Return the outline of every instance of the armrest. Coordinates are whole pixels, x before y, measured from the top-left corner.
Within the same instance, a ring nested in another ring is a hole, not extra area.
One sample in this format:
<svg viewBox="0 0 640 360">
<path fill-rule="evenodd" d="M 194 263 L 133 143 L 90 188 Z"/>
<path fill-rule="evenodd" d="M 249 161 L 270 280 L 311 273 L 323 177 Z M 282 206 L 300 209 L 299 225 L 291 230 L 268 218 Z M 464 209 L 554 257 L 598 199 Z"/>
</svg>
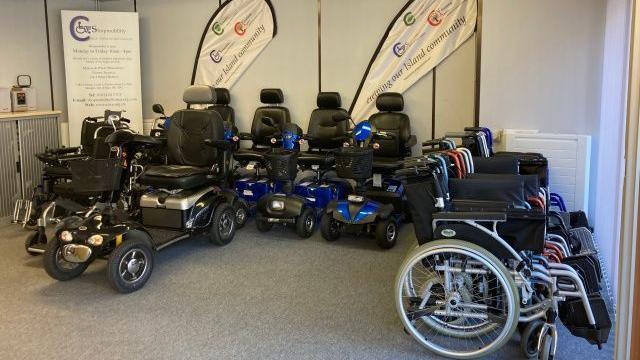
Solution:
<svg viewBox="0 0 640 360">
<path fill-rule="evenodd" d="M 252 140 L 252 135 L 249 133 L 241 132 L 237 134 L 237 135 L 240 140 Z"/>
<path fill-rule="evenodd" d="M 221 140 L 205 139 L 204 142 L 206 145 L 220 149 L 225 150 L 229 150 L 235 148 L 235 143 L 226 141 L 227 140 Z"/>
<path fill-rule="evenodd" d="M 502 222 L 507 220 L 507 214 L 503 212 L 439 212 L 432 215 L 433 220 L 446 221 L 448 220 L 455 221 L 471 220 L 478 221 L 497 221 Z"/>
<path fill-rule="evenodd" d="M 417 139 L 415 135 L 411 135 L 408 140 L 404 143 L 405 148 L 410 148 L 417 144 Z"/>
<path fill-rule="evenodd" d="M 62 155 L 79 152 L 78 151 L 82 148 L 78 146 L 76 147 L 66 147 L 54 149 L 50 149 L 46 151 L 53 154 Z"/>
</svg>

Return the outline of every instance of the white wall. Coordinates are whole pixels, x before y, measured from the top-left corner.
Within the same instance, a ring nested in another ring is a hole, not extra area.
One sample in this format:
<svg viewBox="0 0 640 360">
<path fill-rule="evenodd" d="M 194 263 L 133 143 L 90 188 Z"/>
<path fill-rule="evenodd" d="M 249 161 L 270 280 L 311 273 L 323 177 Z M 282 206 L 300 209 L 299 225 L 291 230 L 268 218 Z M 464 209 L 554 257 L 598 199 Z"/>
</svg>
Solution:
<svg viewBox="0 0 640 360">
<path fill-rule="evenodd" d="M 32 85 L 37 91 L 38 109 L 51 109 L 49 78 L 45 26 L 44 6 L 42 1 L 4 0 L 0 6 L 0 24 L 2 24 L 2 31 L 0 31 L 0 43 L 2 47 L 0 54 L 0 87 L 10 87 L 16 83 L 16 76 L 22 74 L 31 75 Z"/>
</svg>

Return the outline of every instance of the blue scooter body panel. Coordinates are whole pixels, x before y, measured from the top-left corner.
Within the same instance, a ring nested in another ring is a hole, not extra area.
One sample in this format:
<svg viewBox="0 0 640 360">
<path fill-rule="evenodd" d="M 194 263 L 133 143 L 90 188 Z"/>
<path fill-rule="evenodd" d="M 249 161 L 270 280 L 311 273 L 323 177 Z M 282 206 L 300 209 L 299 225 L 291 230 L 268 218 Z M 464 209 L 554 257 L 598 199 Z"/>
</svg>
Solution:
<svg viewBox="0 0 640 360">
<path fill-rule="evenodd" d="M 322 184 L 310 181 L 297 184 L 294 188 L 293 193 L 307 199 L 309 203 L 313 205 L 316 209 L 321 209 L 325 208 L 331 200 L 345 199 L 347 195 L 347 191 L 343 183 L 337 182 L 329 181 Z"/>
<path fill-rule="evenodd" d="M 234 190 L 239 197 L 250 203 L 255 203 L 263 196 L 268 193 L 277 192 L 282 191 L 282 182 L 273 182 L 265 178 L 258 179 L 252 178 L 241 178 L 243 179 L 236 180 L 234 184 Z"/>
<path fill-rule="evenodd" d="M 337 200 L 335 206 L 335 211 L 339 214 L 337 219 L 349 224 L 364 224 L 374 222 L 382 204 L 368 199 L 366 199 L 361 203 L 356 203 L 345 200 Z M 333 218 L 337 218 L 335 214 Z"/>
</svg>

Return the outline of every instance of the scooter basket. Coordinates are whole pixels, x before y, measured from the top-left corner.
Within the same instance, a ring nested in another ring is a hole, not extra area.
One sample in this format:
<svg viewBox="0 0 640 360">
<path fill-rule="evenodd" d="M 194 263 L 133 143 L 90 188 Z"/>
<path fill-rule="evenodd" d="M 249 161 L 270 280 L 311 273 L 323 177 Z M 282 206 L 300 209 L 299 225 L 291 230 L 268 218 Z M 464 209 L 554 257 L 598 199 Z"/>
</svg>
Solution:
<svg viewBox="0 0 640 360">
<path fill-rule="evenodd" d="M 589 303 L 595 319 L 595 326 L 590 325 L 588 321 L 584 306 L 581 299 L 575 299 L 561 303 L 559 310 L 559 316 L 564 325 L 568 328 L 572 335 L 586 339 L 590 344 L 599 345 L 607 342 L 612 325 L 605 302 L 600 295 L 596 294 L 588 296 Z"/>
<path fill-rule="evenodd" d="M 87 159 L 75 159 L 69 161 L 72 178 L 73 188 L 74 192 L 83 193 L 89 193 L 113 191 L 120 189 L 120 181 L 123 169 L 119 164 L 119 160 L 114 158 L 108 159 L 101 159 L 89 158 Z"/>
<path fill-rule="evenodd" d="M 360 180 L 366 180 L 372 176 L 372 170 L 373 150 L 369 148 L 355 147 L 343 147 L 335 155 L 335 167 L 337 176 L 341 178 Z"/>
<path fill-rule="evenodd" d="M 265 153 L 266 167 L 269 178 L 273 180 L 286 181 L 295 179 L 297 172 L 297 163 L 298 153 L 293 151 L 282 149 L 274 149 L 266 154 Z"/>
</svg>

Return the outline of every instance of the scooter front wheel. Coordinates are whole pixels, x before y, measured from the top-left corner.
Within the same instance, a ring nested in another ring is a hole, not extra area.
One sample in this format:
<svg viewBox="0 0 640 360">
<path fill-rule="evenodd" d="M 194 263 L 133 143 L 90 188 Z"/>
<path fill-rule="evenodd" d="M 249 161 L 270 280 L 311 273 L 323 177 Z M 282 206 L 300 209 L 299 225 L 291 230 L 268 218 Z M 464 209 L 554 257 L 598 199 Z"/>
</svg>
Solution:
<svg viewBox="0 0 640 360">
<path fill-rule="evenodd" d="M 376 224 L 376 230 L 375 235 L 376 241 L 379 247 L 385 249 L 390 249 L 396 244 L 398 235 L 398 225 L 393 219 L 387 218 L 387 219 L 380 221 Z"/>
<path fill-rule="evenodd" d="M 109 282 L 114 289 L 121 293 L 128 293 L 136 291 L 143 287 L 151 275 L 154 263 L 154 258 L 153 251 L 148 241 L 140 239 L 130 239 L 125 241 L 113 251 L 108 261 L 107 270 L 107 277 Z"/>
<path fill-rule="evenodd" d="M 331 214 L 324 213 L 321 219 L 321 233 L 324 239 L 328 241 L 334 241 L 338 240 L 341 235 L 340 225 L 337 220 L 333 219 Z"/>
<path fill-rule="evenodd" d="M 269 221 L 264 218 L 264 216 L 259 213 L 258 213 L 255 220 L 258 231 L 263 232 L 267 232 L 271 230 L 273 226 L 273 223 L 267 222 Z"/>
<path fill-rule="evenodd" d="M 81 263 L 67 262 L 62 255 L 62 245 L 57 237 L 49 241 L 43 256 L 43 262 L 45 270 L 49 276 L 57 280 L 62 281 L 70 280 L 79 276 L 85 271 L 88 266 L 88 262 Z"/>
<path fill-rule="evenodd" d="M 309 238 L 313 233 L 315 229 L 316 219 L 316 215 L 314 209 L 310 207 L 305 207 L 301 214 L 297 217 L 296 222 L 296 231 L 299 237 L 304 238 Z"/>
</svg>

